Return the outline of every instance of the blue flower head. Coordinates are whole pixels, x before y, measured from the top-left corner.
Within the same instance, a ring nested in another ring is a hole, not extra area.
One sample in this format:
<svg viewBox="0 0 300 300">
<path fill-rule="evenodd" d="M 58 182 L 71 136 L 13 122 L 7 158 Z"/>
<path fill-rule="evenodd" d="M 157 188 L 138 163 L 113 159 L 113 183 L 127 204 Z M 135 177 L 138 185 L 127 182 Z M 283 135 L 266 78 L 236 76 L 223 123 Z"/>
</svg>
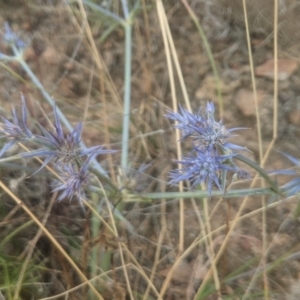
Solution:
<svg viewBox="0 0 300 300">
<path fill-rule="evenodd" d="M 175 128 L 180 129 L 183 133 L 182 139 L 191 137 L 194 150 L 190 156 L 184 157 L 182 161 L 176 161 L 182 165 L 182 169 L 171 171 L 171 184 L 177 183 L 183 180 L 189 180 L 193 186 L 200 184 L 206 184 L 209 194 L 211 194 L 213 184 L 222 190 L 221 175 L 223 171 L 228 170 L 236 172 L 238 177 L 243 175 L 241 171 L 233 162 L 234 154 L 232 150 L 245 150 L 245 148 L 227 142 L 226 139 L 230 136 L 231 132 L 239 128 L 228 129 L 223 125 L 222 121 L 217 122 L 214 117 L 215 109 L 213 102 L 207 102 L 205 111 L 201 110 L 195 115 L 180 107 L 180 113 L 169 112 L 166 116 L 175 121 Z"/>
<path fill-rule="evenodd" d="M 82 166 L 78 167 L 73 165 L 64 166 L 61 172 L 61 177 L 64 182 L 62 183 L 60 182 L 56 188 L 52 191 L 63 191 L 58 198 L 58 202 L 66 198 L 70 200 L 75 197 L 76 197 L 83 208 L 82 202 L 82 198 L 85 198 L 84 188 L 87 186 L 91 178 L 91 177 L 88 171 L 88 167 L 91 160 L 95 156 L 94 154 L 90 154 Z"/>
<path fill-rule="evenodd" d="M 22 106 L 22 119 L 19 120 L 15 108 L 12 108 L 13 122 L 8 121 L 8 120 L 3 117 L 1 117 L 2 121 L 3 121 L 0 125 L 0 131 L 3 135 L 0 137 L 7 137 L 9 141 L 9 142 L 4 145 L 0 152 L 0 157 L 11 147 L 16 143 L 27 139 L 31 139 L 33 135 L 27 125 L 27 112 L 25 100 L 23 94 L 21 94 Z"/>
<path fill-rule="evenodd" d="M 181 106 L 179 106 L 180 112 L 169 112 L 165 115 L 170 119 L 176 121 L 176 123 L 173 127 L 177 128 L 183 132 L 183 136 L 182 139 L 192 135 L 195 131 L 189 127 L 193 125 L 196 126 L 203 122 L 202 116 L 200 114 L 200 110 L 198 114 L 193 114 L 188 111 Z"/>
<path fill-rule="evenodd" d="M 20 39 L 18 35 L 12 31 L 12 30 L 7 22 L 5 22 L 4 27 L 5 27 L 3 36 L 3 40 L 8 44 L 11 46 L 15 46 L 16 47 L 20 50 L 24 49 L 26 47 L 26 43 Z"/>
<path fill-rule="evenodd" d="M 222 121 L 216 122 L 214 116 L 215 108 L 213 102 L 207 102 L 206 108 L 206 112 L 201 112 L 201 108 L 196 116 L 191 113 L 180 107 L 180 113 L 168 113 L 167 116 L 169 118 L 176 121 L 175 127 L 183 131 L 183 139 L 187 137 L 191 137 L 193 141 L 193 145 L 203 151 L 212 151 L 216 153 L 225 154 L 229 153 L 232 150 L 245 150 L 245 148 L 239 146 L 234 144 L 228 143 L 226 140 L 232 132 L 241 128 L 228 129 L 223 125 Z"/>
<path fill-rule="evenodd" d="M 61 123 L 59 117 L 57 113 L 56 104 L 54 107 L 54 115 L 55 121 L 54 125 L 55 131 L 54 133 L 45 129 L 45 128 L 40 125 L 39 126 L 44 136 L 35 135 L 35 141 L 47 147 L 34 151 L 21 154 L 24 158 L 35 157 L 46 157 L 42 165 L 34 174 L 38 172 L 52 160 L 55 159 L 56 162 L 60 162 L 64 165 L 69 165 L 78 164 L 82 157 L 92 154 L 94 156 L 101 154 L 114 153 L 117 151 L 115 150 L 106 150 L 101 146 L 96 146 L 83 150 L 80 146 L 81 140 L 82 126 L 82 122 L 79 122 L 77 125 L 70 133 L 64 134 Z"/>
<path fill-rule="evenodd" d="M 215 185 L 221 190 L 222 190 L 220 179 L 220 177 L 222 170 L 229 170 L 236 171 L 237 169 L 229 166 L 224 162 L 232 157 L 231 155 L 223 156 L 215 156 L 208 152 L 203 151 L 195 147 L 193 154 L 188 157 L 184 157 L 182 161 L 174 161 L 182 165 L 182 169 L 175 170 L 170 172 L 171 179 L 170 183 L 173 184 L 177 183 L 183 180 L 189 180 L 193 186 L 204 183 L 207 187 L 209 194 L 211 194 L 212 186 Z"/>
<path fill-rule="evenodd" d="M 76 162 L 76 160 L 83 156 L 91 152 L 91 148 L 89 151 L 81 150 L 80 145 L 81 139 L 82 125 L 81 121 L 70 133 L 64 134 L 61 123 L 59 117 L 57 113 L 56 104 L 54 107 L 54 116 L 55 120 L 54 125 L 55 131 L 53 132 L 46 130 L 43 126 L 39 125 L 40 128 L 44 136 L 36 136 L 36 141 L 43 145 L 47 147 L 31 153 L 25 154 L 24 153 L 24 157 L 37 156 L 46 156 L 49 162 L 52 158 L 56 158 L 58 162 L 59 161 L 65 164 L 72 163 Z"/>
</svg>

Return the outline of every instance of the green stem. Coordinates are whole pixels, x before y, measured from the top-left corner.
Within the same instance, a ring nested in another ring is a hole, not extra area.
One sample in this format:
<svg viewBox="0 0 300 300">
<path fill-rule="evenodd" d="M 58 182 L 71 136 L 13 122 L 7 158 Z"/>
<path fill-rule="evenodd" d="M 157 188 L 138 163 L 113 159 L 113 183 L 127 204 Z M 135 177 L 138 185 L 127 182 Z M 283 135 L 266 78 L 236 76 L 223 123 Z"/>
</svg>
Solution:
<svg viewBox="0 0 300 300">
<path fill-rule="evenodd" d="M 129 136 L 130 114 L 131 90 L 131 56 L 132 32 L 132 28 L 131 21 L 132 20 L 128 19 L 125 28 L 125 59 L 124 82 L 124 95 L 123 102 L 124 100 L 123 119 L 122 145 L 121 162 L 121 167 L 124 173 L 127 174 L 128 160 Z"/>
<path fill-rule="evenodd" d="M 272 180 L 264 169 L 263 169 L 257 164 L 251 160 L 244 156 L 240 154 L 236 154 L 235 153 L 234 158 L 239 160 L 245 163 L 257 171 L 268 183 L 271 187 L 273 191 L 279 194 L 281 193 L 276 183 Z"/>
<path fill-rule="evenodd" d="M 188 198 L 201 198 L 210 197 L 210 195 L 208 191 L 201 191 L 196 191 L 175 192 L 157 193 L 148 193 L 141 195 L 136 195 L 136 197 L 140 197 L 146 199 L 152 200 L 159 199 L 165 199 Z M 226 198 L 237 197 L 251 196 L 266 195 L 270 195 L 274 194 L 274 192 L 272 188 L 255 188 L 253 189 L 248 189 L 230 190 L 223 194 L 223 192 L 218 190 L 219 191 L 212 191 L 211 193 L 211 197 L 222 197 Z"/>
<path fill-rule="evenodd" d="M 123 19 L 117 15 L 105 9 L 99 5 L 97 5 L 91 2 L 82 0 L 82 3 L 97 11 L 98 11 L 104 15 L 108 16 L 109 17 L 118 23 L 124 24 L 124 19 Z"/>
</svg>

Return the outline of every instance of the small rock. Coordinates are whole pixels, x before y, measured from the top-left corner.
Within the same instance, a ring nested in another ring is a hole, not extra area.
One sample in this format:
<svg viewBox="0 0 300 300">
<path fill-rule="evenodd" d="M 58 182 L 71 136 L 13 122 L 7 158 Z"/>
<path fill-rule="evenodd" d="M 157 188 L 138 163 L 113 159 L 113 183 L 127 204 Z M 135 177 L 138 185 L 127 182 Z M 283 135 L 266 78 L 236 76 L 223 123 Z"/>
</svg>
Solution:
<svg viewBox="0 0 300 300">
<path fill-rule="evenodd" d="M 297 69 L 298 65 L 297 61 L 292 59 L 286 58 L 280 58 L 282 59 L 278 59 L 278 80 L 285 80 L 291 76 L 294 72 Z M 255 74 L 258 76 L 268 77 L 266 78 L 274 79 L 274 60 L 273 58 L 268 60 L 263 64 L 255 68 Z"/>
<path fill-rule="evenodd" d="M 244 116 L 255 116 L 256 114 L 255 110 L 254 93 L 253 91 L 245 89 L 244 90 L 243 88 L 238 90 L 235 96 L 234 101 L 238 108 Z M 259 106 L 262 102 L 265 96 L 265 92 L 262 90 L 257 90 L 257 101 Z"/>
<path fill-rule="evenodd" d="M 44 51 L 42 55 L 42 59 L 47 63 L 51 65 L 55 65 L 59 63 L 59 58 L 58 53 L 54 48 L 48 47 L 47 47 L 45 51 Z"/>
<path fill-rule="evenodd" d="M 33 60 L 37 57 L 36 56 L 34 49 L 32 47 L 28 47 L 24 52 L 23 57 L 26 62 L 28 62 Z"/>
<path fill-rule="evenodd" d="M 214 76 L 208 74 L 202 82 L 200 87 L 196 90 L 195 94 L 195 98 L 198 100 L 209 99 L 213 101 L 213 102 L 217 102 L 218 101 L 218 97 L 217 84 Z M 229 81 L 231 82 L 225 82 L 225 80 L 221 78 L 220 77 L 219 82 L 222 95 L 230 94 L 231 95 L 241 83 L 240 79 Z"/>
<path fill-rule="evenodd" d="M 295 125 L 300 125 L 300 110 L 298 109 L 294 110 L 293 110 L 289 113 L 288 118 L 289 122 Z"/>
<path fill-rule="evenodd" d="M 60 94 L 64 97 L 73 97 L 74 95 L 74 82 L 73 82 L 69 79 L 68 78 L 64 78 L 60 83 L 59 88 Z"/>
</svg>

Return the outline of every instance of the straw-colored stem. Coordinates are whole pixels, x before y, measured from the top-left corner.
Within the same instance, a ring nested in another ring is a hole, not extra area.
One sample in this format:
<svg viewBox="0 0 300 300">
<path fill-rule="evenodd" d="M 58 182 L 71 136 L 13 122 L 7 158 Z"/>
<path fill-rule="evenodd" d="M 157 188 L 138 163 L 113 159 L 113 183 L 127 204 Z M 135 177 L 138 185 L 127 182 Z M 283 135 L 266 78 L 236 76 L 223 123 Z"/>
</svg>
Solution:
<svg viewBox="0 0 300 300">
<path fill-rule="evenodd" d="M 186 8 L 190 16 L 194 22 L 198 30 L 200 35 L 209 60 L 210 62 L 214 77 L 216 83 L 217 91 L 220 112 L 221 118 L 223 115 L 223 111 L 224 113 L 222 94 L 221 86 L 216 64 L 208 41 L 200 23 L 197 17 L 191 8 L 186 0 L 181 0 L 184 5 Z"/>
<path fill-rule="evenodd" d="M 166 55 L 167 65 L 170 82 L 171 93 L 172 97 L 172 101 L 173 111 L 177 113 L 178 104 L 176 95 L 176 91 L 174 77 L 173 67 L 172 65 L 170 49 L 167 37 L 166 23 L 164 20 L 164 16 L 165 14 L 163 4 L 161 0 L 156 0 L 157 7 L 157 11 L 163 39 Z M 181 253 L 184 248 L 184 203 L 183 199 L 179 199 L 179 235 L 178 252 Z M 176 143 L 177 157 L 179 161 L 182 157 L 182 149 L 180 143 Z M 176 128 L 175 133 L 176 141 L 180 140 L 180 131 Z M 179 182 L 179 189 L 181 193 L 183 190 L 183 182 Z M 181 169 L 183 167 L 178 163 L 178 169 Z"/>
<path fill-rule="evenodd" d="M 261 129 L 260 115 L 259 112 L 258 101 L 256 83 L 255 77 L 254 66 L 252 51 L 251 44 L 249 26 L 248 20 L 246 0 L 243 0 L 243 7 L 245 24 L 247 41 L 249 60 L 251 74 L 251 78 L 253 90 L 254 100 L 255 109 L 257 125 L 257 129 L 259 148 L 259 159 L 261 165 L 263 158 L 262 140 Z"/>
<path fill-rule="evenodd" d="M 208 204 L 208 200 L 209 199 L 205 198 L 203 200 L 203 204 L 204 210 L 207 233 L 208 241 L 208 247 L 209 245 L 208 251 L 212 265 L 213 276 L 215 284 L 216 293 L 217 293 L 218 300 L 222 300 L 221 291 L 221 286 L 218 274 L 217 265 L 214 258 L 215 258 L 215 254 L 214 250 L 212 237 L 211 233 L 211 229 L 209 213 Z"/>
</svg>

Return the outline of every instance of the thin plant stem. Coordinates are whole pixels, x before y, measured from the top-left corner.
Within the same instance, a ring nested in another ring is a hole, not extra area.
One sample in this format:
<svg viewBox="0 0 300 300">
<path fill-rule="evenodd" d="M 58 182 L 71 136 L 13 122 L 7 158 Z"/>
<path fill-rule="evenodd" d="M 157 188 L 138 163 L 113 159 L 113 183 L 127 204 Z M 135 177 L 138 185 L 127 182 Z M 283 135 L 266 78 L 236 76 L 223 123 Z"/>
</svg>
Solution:
<svg viewBox="0 0 300 300">
<path fill-rule="evenodd" d="M 99 77 L 100 88 L 101 98 L 103 99 L 102 104 L 103 102 L 103 110 L 105 115 L 108 115 L 107 102 L 105 90 L 105 85 L 103 76 L 102 75 L 100 79 Z M 113 166 L 113 158 L 111 154 L 108 154 L 107 158 L 109 162 L 109 168 L 111 180 L 114 184 L 115 183 L 117 182 Z M 108 121 L 107 118 L 104 122 L 105 134 L 105 142 L 107 145 L 110 145 L 110 136 L 109 129 Z M 111 149 L 111 147 L 109 146 L 108 149 Z"/>
<path fill-rule="evenodd" d="M 96 277 L 98 273 L 99 267 L 99 261 L 100 245 L 96 244 L 92 249 L 91 251 L 90 260 L 91 278 Z M 93 212 L 91 214 L 92 219 L 91 220 L 90 226 L 91 234 L 91 238 L 94 239 L 98 237 L 99 235 L 99 230 L 101 223 L 97 217 L 95 216 Z M 94 192 L 91 196 L 92 203 L 97 207 L 99 197 L 100 196 L 95 193 Z"/>
<path fill-rule="evenodd" d="M 203 237 L 207 237 L 205 240 L 204 238 L 204 242 L 206 249 L 209 249 L 209 244 L 208 237 L 212 235 L 207 235 L 205 231 L 205 222 L 203 219 L 199 210 L 199 207 L 197 206 L 195 198 L 192 198 L 191 201 L 193 207 L 198 220 L 199 224 L 200 231 L 199 236 Z M 191 294 L 193 294 L 194 288 L 194 283 L 193 278 L 195 278 L 195 274 L 197 270 L 197 267 L 194 266 L 194 271 L 193 269 L 189 285 L 187 289 L 187 293 L 186 297 L 187 299 L 191 299 Z M 201 256 L 201 252 L 200 252 L 198 256 Z M 210 220 L 211 216 L 211 214 L 209 217 Z M 200 247 L 200 242 L 199 245 Z"/>
<path fill-rule="evenodd" d="M 250 35 L 247 13 L 247 5 L 245 0 L 243 0 L 243 7 L 246 32 L 248 49 L 250 66 L 252 83 L 254 96 L 254 100 L 256 115 L 257 124 L 257 128 L 259 147 L 259 152 L 260 164 L 262 163 L 263 155 L 262 142 L 261 127 L 259 110 L 258 106 L 258 102 L 256 84 L 253 59 L 252 52 L 251 48 Z M 267 238 L 266 225 L 267 227 L 266 218 L 266 213 L 264 209 L 262 212 L 262 251 L 263 271 L 264 293 L 265 299 L 269 299 L 269 288 L 267 272 L 266 265 L 266 248 Z M 262 208 L 266 205 L 265 197 L 262 197 Z M 261 183 L 264 185 L 264 182 Z"/>
<path fill-rule="evenodd" d="M 274 102 L 273 123 L 273 138 L 277 140 L 278 130 L 278 0 L 274 0 Z"/>
<path fill-rule="evenodd" d="M 228 234 L 230 227 L 229 223 L 230 225 L 231 213 L 231 205 L 229 199 L 226 199 L 227 204 L 227 208 L 226 223 L 226 234 Z"/>
<path fill-rule="evenodd" d="M 131 66 L 132 44 L 132 23 L 131 25 L 132 20 L 128 18 L 125 27 L 125 57 L 124 80 L 124 86 L 123 109 L 123 113 L 122 142 L 121 165 L 122 171 L 126 177 L 128 165 L 129 137 L 130 116 L 131 96 Z"/>
<path fill-rule="evenodd" d="M 269 283 L 267 271 L 268 271 L 267 268 L 267 218 L 266 211 L 264 208 L 262 211 L 262 258 L 263 272 L 264 292 L 264 299 L 267 300 L 269 299 Z M 266 202 L 265 196 L 263 196 L 262 199 L 262 208 L 266 207 L 267 203 Z"/>
<path fill-rule="evenodd" d="M 246 0 L 243 0 L 243 7 L 245 24 L 247 41 L 249 60 L 251 74 L 251 78 L 253 90 L 255 108 L 257 125 L 257 129 L 259 148 L 259 161 L 261 165 L 263 158 L 262 140 L 261 129 L 260 115 L 259 112 L 258 103 L 257 92 L 255 76 L 253 58 L 251 44 L 250 35 L 247 11 L 247 7 Z"/>
<path fill-rule="evenodd" d="M 189 112 L 192 112 L 192 110 L 189 98 L 183 76 L 179 62 L 178 57 L 174 43 L 170 29 L 167 17 L 164 8 L 162 11 L 162 15 L 164 23 L 164 27 L 166 31 L 166 35 L 168 39 L 170 45 L 170 49 L 173 57 L 174 63 L 176 69 L 180 84 L 186 106 Z"/>
<path fill-rule="evenodd" d="M 266 154 L 270 155 L 269 154 L 277 138 L 278 130 L 278 0 L 275 0 L 274 3 L 274 101 L 273 99 L 274 104 L 273 125 L 273 138 L 269 146 Z M 262 210 L 263 228 L 263 251 L 262 255 L 263 255 L 261 263 L 263 269 L 264 291 L 264 299 L 270 299 L 269 290 L 269 286 L 267 272 L 267 253 L 271 246 L 271 244 L 267 250 L 267 243 L 266 228 L 267 224 L 266 213 L 266 209 Z M 249 292 L 251 284 L 250 284 L 243 298 L 246 298 Z M 267 206 L 266 205 L 264 197 L 263 198 L 263 207 Z"/>
<path fill-rule="evenodd" d="M 274 0 L 274 93 L 273 97 L 274 97 L 273 101 L 274 105 L 273 112 L 273 138 L 266 152 L 265 156 L 269 157 L 269 154 L 273 148 L 278 136 L 278 0 Z"/>
<path fill-rule="evenodd" d="M 104 63 L 103 59 L 100 54 L 94 40 L 92 32 L 88 22 L 87 21 L 87 17 L 86 12 L 84 8 L 84 6 L 81 0 L 78 0 L 78 2 L 79 8 L 85 23 L 86 36 L 89 43 L 88 46 L 90 49 L 95 62 L 100 73 L 99 77 L 105 79 L 107 79 L 108 84 L 107 85 L 109 90 L 113 96 L 112 99 L 117 99 L 116 104 L 118 108 L 122 108 L 118 93 L 115 86 L 113 81 Z M 73 21 L 75 25 L 78 29 L 78 31 L 81 31 L 81 28 L 77 21 L 76 17 L 73 17 Z M 70 15 L 72 12 L 70 8 L 69 7 Z"/>
<path fill-rule="evenodd" d="M 102 7 L 100 6 L 102 5 L 97 5 L 89 1 L 83 0 L 81 0 L 83 4 L 87 5 L 88 6 L 94 10 L 97 11 L 101 12 L 104 15 L 114 20 L 114 21 L 123 25 L 124 23 L 124 19 L 115 14 L 110 11 L 107 10 Z"/>
<path fill-rule="evenodd" d="M 205 198 L 203 199 L 203 203 L 205 218 L 207 232 L 208 244 L 208 253 L 210 254 L 210 258 L 212 263 L 213 279 L 214 277 L 215 286 L 217 294 L 218 300 L 220 300 L 222 299 L 221 292 L 221 287 L 219 278 L 218 274 L 217 265 L 215 262 L 215 255 L 214 251 L 212 238 L 211 231 L 210 221 L 208 205 L 208 200 L 209 199 Z"/>
<path fill-rule="evenodd" d="M 231 209 L 231 204 L 229 200 L 230 199 L 226 199 L 227 208 L 226 215 L 226 229 L 225 234 L 227 235 L 229 233 L 230 227 Z M 228 251 L 226 248 L 224 251 L 224 256 L 223 260 L 222 269 L 224 275 L 222 279 L 225 277 L 228 269 Z M 223 198 L 222 200 L 224 200 Z"/>
<path fill-rule="evenodd" d="M 202 198 L 209 197 L 209 191 L 201 191 L 196 191 L 172 192 L 162 193 L 164 192 L 156 193 L 146 193 L 142 195 L 135 195 L 137 196 L 132 195 L 132 201 L 139 201 L 137 198 L 139 197 L 140 201 L 144 201 L 147 202 L 147 198 L 149 200 L 168 199 L 172 199 L 185 198 L 185 199 L 194 197 L 197 198 Z M 212 197 L 220 197 L 224 196 L 224 198 L 239 197 L 246 196 L 273 195 L 274 193 L 271 188 L 252 188 L 254 189 L 248 188 L 250 189 L 228 190 L 223 196 L 223 192 L 218 190 L 212 191 L 211 194 Z M 132 202 L 129 199 L 124 199 L 124 201 Z"/>
<path fill-rule="evenodd" d="M 86 35 L 89 41 L 92 53 L 98 69 L 101 75 L 97 77 L 99 77 L 99 82 L 101 98 L 103 105 L 103 110 L 105 115 L 108 115 L 107 110 L 107 101 L 105 91 L 105 80 L 108 76 L 108 82 L 112 84 L 109 85 L 113 91 L 112 81 L 109 77 L 108 73 L 102 61 L 101 61 L 99 53 L 94 41 L 91 29 L 87 21 L 87 16 L 82 1 L 79 1 L 80 10 L 83 18 L 83 23 L 87 24 L 85 27 Z M 112 179 L 112 182 L 116 182 L 114 168 L 113 170 L 112 155 L 109 153 L 107 157 L 109 162 L 109 167 L 110 175 Z M 105 142 L 107 145 L 108 149 L 111 149 L 110 143 L 110 139 L 108 129 L 108 124 L 107 120 L 104 121 L 105 135 Z"/>
<path fill-rule="evenodd" d="M 128 2 L 127 0 L 121 0 L 122 5 L 123 9 L 124 16 L 127 21 L 129 17 Z"/>
<path fill-rule="evenodd" d="M 152 282 L 154 281 L 156 272 L 159 265 L 159 259 L 161 251 L 162 245 L 165 235 L 167 231 L 166 226 L 164 226 L 160 229 L 159 238 L 158 236 L 157 246 L 155 254 L 154 263 L 151 269 L 150 280 Z M 148 285 L 144 294 L 143 299 L 144 300 L 150 299 L 149 298 L 150 285 L 148 283 Z"/>
<path fill-rule="evenodd" d="M 161 0 L 157 0 L 157 10 L 163 39 L 166 56 L 168 71 L 169 76 L 170 80 L 170 84 L 172 99 L 173 111 L 176 112 L 178 111 L 178 103 L 177 101 L 175 85 L 173 69 L 171 59 L 171 55 L 167 37 L 166 22 L 164 22 L 164 16 L 165 14 L 163 4 Z M 182 197 L 179 201 L 179 237 L 178 252 L 181 253 L 184 248 L 184 203 Z M 177 157 L 179 161 L 182 156 L 182 149 L 180 143 L 176 143 Z M 180 132 L 177 128 L 175 131 L 176 141 L 180 140 Z M 179 184 L 179 191 L 182 192 L 183 190 L 183 184 L 181 181 Z M 178 163 L 178 169 L 181 169 L 183 167 Z"/>
<path fill-rule="evenodd" d="M 160 224 L 161 226 L 160 233 L 158 239 L 154 262 L 151 271 L 150 278 L 150 282 L 153 282 L 157 269 L 159 265 L 159 261 L 161 252 L 162 244 L 166 234 L 167 234 L 167 230 L 166 211 L 166 201 L 164 198 L 161 202 L 161 206 L 160 210 L 161 214 Z M 150 284 L 148 284 L 147 288 L 144 294 L 143 300 L 147 300 L 150 298 L 148 297 L 150 290 Z M 162 182 L 160 190 L 165 190 L 166 186 L 165 182 Z M 165 175 L 164 173 L 162 176 Z"/>
<path fill-rule="evenodd" d="M 210 62 L 214 77 L 216 83 L 219 106 L 221 118 L 223 115 L 223 111 L 224 113 L 222 94 L 220 80 L 218 73 L 216 64 L 210 47 L 209 43 L 200 23 L 197 17 L 191 8 L 186 0 L 181 0 L 190 15 L 196 26 L 202 39 L 204 47 L 206 51 L 208 58 Z"/>
</svg>

